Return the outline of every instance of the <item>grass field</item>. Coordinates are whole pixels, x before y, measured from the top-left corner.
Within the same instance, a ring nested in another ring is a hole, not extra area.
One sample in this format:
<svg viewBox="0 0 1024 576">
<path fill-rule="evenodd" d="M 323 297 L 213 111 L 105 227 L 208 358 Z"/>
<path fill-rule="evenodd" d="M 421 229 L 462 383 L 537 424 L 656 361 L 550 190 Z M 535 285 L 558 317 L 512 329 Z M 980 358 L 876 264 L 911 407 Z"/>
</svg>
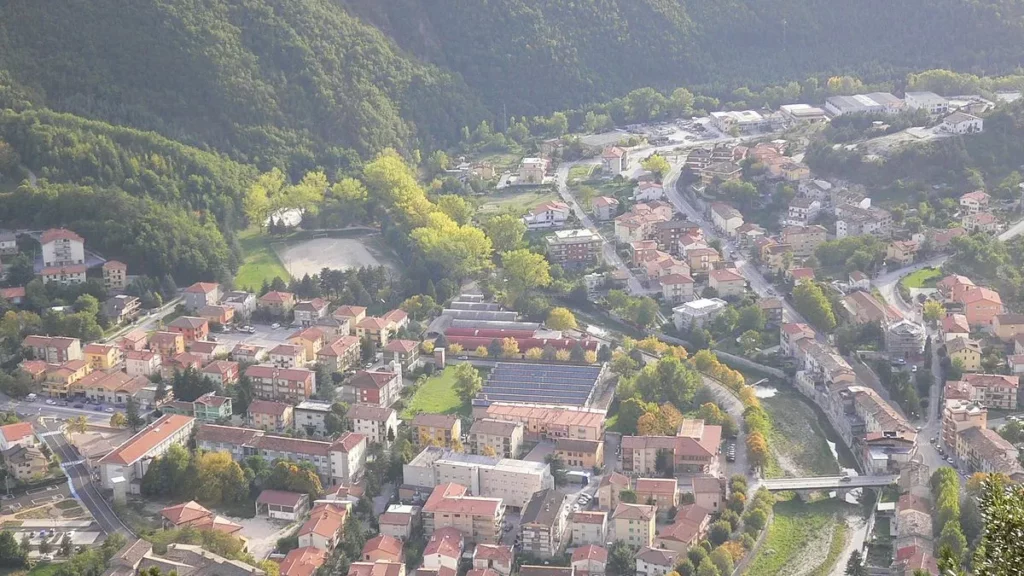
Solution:
<svg viewBox="0 0 1024 576">
<path fill-rule="evenodd" d="M 245 258 L 235 277 L 235 286 L 241 289 L 259 290 L 264 280 L 270 282 L 277 276 L 287 281 L 290 276 L 270 245 L 274 238 L 261 232 L 256 228 L 251 228 L 239 234 L 238 239 L 244 253 Z"/>
<path fill-rule="evenodd" d="M 469 403 L 463 403 L 454 389 L 454 382 L 453 369 L 449 367 L 439 374 L 431 377 L 422 385 L 418 388 L 402 415 L 402 419 L 408 421 L 417 413 L 458 414 L 469 417 L 471 411 Z"/>
<path fill-rule="evenodd" d="M 492 214 L 510 211 L 521 215 L 537 205 L 547 201 L 558 199 L 557 194 L 548 188 L 539 188 L 531 190 L 492 195 L 487 197 L 487 201 L 479 207 L 479 212 L 485 214 Z"/>
<path fill-rule="evenodd" d="M 905 277 L 899 282 L 907 288 L 930 288 L 935 287 L 937 283 L 942 277 L 942 272 L 940 268 L 928 267 L 917 271 Z"/>
<path fill-rule="evenodd" d="M 841 505 L 833 500 L 823 500 L 807 504 L 795 499 L 776 503 L 774 509 L 774 519 L 765 541 L 745 574 L 749 576 L 782 576 L 796 573 L 813 574 L 827 574 L 842 548 L 840 544 L 834 554 L 832 544 L 825 548 L 825 539 L 832 530 L 836 538 L 845 538 L 846 531 L 838 526 L 846 524 L 839 516 Z"/>
<path fill-rule="evenodd" d="M 567 179 L 570 184 L 576 180 L 584 180 L 590 177 L 591 175 L 598 166 L 594 164 L 589 164 L 587 165 L 581 165 L 573 166 L 569 171 Z"/>
<path fill-rule="evenodd" d="M 41 563 L 34 566 L 31 570 L 6 568 L 0 570 L 0 576 L 50 576 L 55 575 L 62 564 L 56 563 Z"/>
</svg>

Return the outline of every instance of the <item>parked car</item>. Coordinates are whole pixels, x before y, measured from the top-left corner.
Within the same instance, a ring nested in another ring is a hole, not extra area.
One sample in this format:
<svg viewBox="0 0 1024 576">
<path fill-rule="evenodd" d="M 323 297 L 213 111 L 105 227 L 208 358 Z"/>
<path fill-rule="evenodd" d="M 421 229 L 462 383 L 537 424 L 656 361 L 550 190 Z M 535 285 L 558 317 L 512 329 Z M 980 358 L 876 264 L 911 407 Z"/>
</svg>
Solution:
<svg viewBox="0 0 1024 576">
<path fill-rule="evenodd" d="M 100 412 L 103 411 L 103 407 L 101 405 L 97 405 L 94 407 L 94 411 Z"/>
<path fill-rule="evenodd" d="M 272 329 L 278 329 L 281 327 L 280 323 L 273 323 L 271 326 Z"/>
<path fill-rule="evenodd" d="M 80 403 L 77 403 L 72 406 L 77 409 L 81 409 L 84 408 L 84 404 Z"/>
</svg>

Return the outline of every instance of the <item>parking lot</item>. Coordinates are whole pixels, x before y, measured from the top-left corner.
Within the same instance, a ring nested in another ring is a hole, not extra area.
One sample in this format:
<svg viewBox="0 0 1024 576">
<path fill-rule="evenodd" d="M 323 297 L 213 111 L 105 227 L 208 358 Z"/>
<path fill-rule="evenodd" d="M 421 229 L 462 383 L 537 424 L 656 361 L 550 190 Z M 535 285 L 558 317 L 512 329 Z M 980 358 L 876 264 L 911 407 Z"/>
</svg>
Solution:
<svg viewBox="0 0 1024 576">
<path fill-rule="evenodd" d="M 269 350 L 278 345 L 287 342 L 288 337 L 300 328 L 296 327 L 289 327 L 284 325 L 274 328 L 268 324 L 255 324 L 251 326 L 256 330 L 253 334 L 246 332 L 234 330 L 227 332 L 219 332 L 210 334 L 229 349 L 240 343 L 262 346 Z"/>
</svg>

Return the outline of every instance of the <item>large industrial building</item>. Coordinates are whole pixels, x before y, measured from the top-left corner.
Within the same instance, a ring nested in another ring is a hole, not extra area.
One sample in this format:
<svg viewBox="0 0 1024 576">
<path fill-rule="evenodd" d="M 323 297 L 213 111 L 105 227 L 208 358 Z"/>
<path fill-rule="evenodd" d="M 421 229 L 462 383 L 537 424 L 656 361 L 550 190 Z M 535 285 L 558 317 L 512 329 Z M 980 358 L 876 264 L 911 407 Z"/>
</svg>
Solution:
<svg viewBox="0 0 1024 576">
<path fill-rule="evenodd" d="M 495 365 L 481 391 L 473 402 L 473 406 L 485 406 L 492 402 L 535 404 L 557 406 L 589 406 L 594 399 L 596 389 L 605 376 L 606 370 L 603 365 L 587 366 L 509 363 L 500 362 Z"/>
</svg>

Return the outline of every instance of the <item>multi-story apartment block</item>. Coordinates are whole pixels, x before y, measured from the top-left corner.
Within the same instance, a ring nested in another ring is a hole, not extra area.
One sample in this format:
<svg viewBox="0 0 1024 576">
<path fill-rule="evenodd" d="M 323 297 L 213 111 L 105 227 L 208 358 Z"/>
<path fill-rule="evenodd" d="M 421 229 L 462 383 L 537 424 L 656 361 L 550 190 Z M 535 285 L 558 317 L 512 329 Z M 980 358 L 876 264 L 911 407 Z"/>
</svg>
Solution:
<svg viewBox="0 0 1024 576">
<path fill-rule="evenodd" d="M 554 489 L 548 489 L 535 493 L 523 511 L 520 526 L 522 538 L 523 551 L 542 558 L 550 558 L 558 554 L 564 545 L 563 536 L 565 530 L 568 511 L 565 493 Z"/>
<path fill-rule="evenodd" d="M 457 528 L 471 542 L 487 544 L 497 544 L 501 534 L 504 521 L 505 507 L 500 498 L 469 496 L 467 487 L 452 483 L 446 483 L 435 486 L 422 509 L 425 533 L 431 534 L 434 530 L 445 527 Z"/>
<path fill-rule="evenodd" d="M 548 255 L 551 260 L 567 268 L 578 268 L 599 264 L 601 260 L 602 240 L 598 235 L 587 229 L 560 230 L 546 238 Z"/>
<path fill-rule="evenodd" d="M 656 531 L 655 526 L 657 507 L 652 505 L 619 503 L 611 516 L 611 533 L 615 540 L 621 540 L 634 547 L 644 547 L 651 546 Z"/>
<path fill-rule="evenodd" d="M 23 340 L 22 347 L 30 351 L 34 358 L 52 364 L 62 364 L 70 361 L 83 359 L 83 355 L 80 341 L 76 338 L 54 337 L 30 335 Z"/>
<path fill-rule="evenodd" d="M 346 415 L 352 422 L 354 431 L 367 437 L 370 443 L 388 443 L 398 433 L 398 420 L 396 411 L 391 408 L 358 403 L 351 406 Z"/>
<path fill-rule="evenodd" d="M 247 367 L 245 374 L 253 381 L 253 392 L 256 397 L 294 403 L 302 402 L 312 397 L 316 393 L 315 373 L 309 370 L 298 368 L 282 369 L 272 366 L 255 365 Z"/>
<path fill-rule="evenodd" d="M 487 419 L 482 419 L 474 422 L 469 431 L 469 451 L 474 454 L 480 454 L 508 458 L 518 458 L 522 444 L 524 428 L 521 423 L 501 420 Z"/>
</svg>

